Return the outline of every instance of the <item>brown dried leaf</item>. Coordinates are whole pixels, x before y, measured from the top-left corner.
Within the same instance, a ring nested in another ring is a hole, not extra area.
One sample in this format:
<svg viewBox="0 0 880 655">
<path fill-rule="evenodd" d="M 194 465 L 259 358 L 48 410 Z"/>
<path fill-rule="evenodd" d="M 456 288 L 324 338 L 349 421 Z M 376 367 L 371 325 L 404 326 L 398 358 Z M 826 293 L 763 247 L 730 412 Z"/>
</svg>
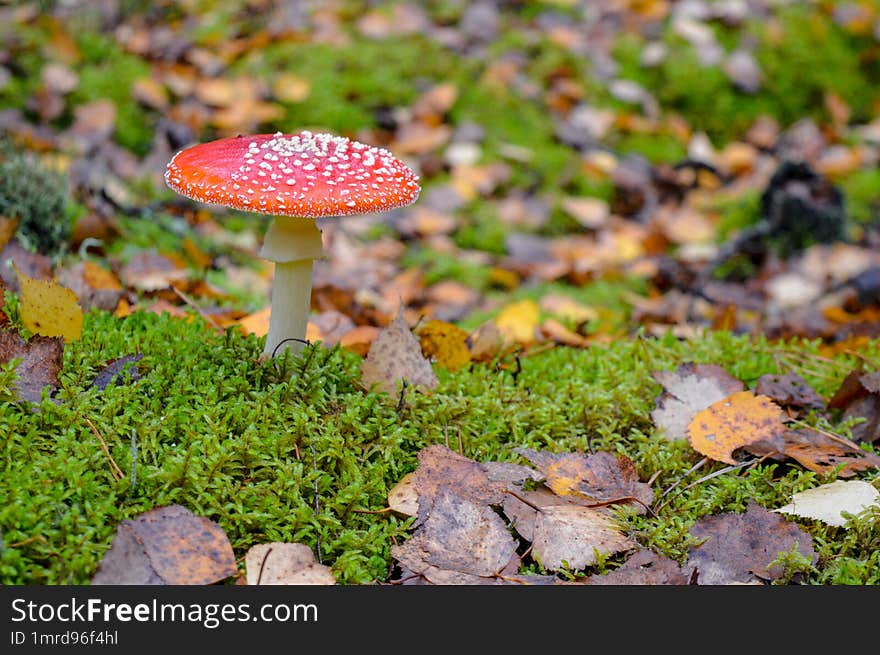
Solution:
<svg viewBox="0 0 880 655">
<path fill-rule="evenodd" d="M 803 410 L 816 409 L 822 409 L 825 405 L 824 399 L 811 388 L 802 377 L 794 373 L 788 373 L 782 376 L 769 374 L 761 376 L 758 380 L 755 387 L 755 393 L 769 397 L 783 407 L 790 407 Z"/>
<path fill-rule="evenodd" d="M 809 470 L 820 473 L 828 473 L 835 472 L 837 476 L 842 478 L 851 477 L 861 471 L 880 468 L 880 456 L 861 449 L 856 443 L 839 437 L 832 437 L 810 428 L 785 431 L 782 436 L 783 446 L 779 449 L 785 455 L 795 460 Z"/>
<path fill-rule="evenodd" d="M 545 568 L 558 571 L 567 568 L 571 570 L 580 570 L 596 563 L 596 554 L 613 554 L 635 548 L 637 544 L 626 537 L 614 524 L 612 519 L 604 513 L 591 508 L 574 505 L 557 505 L 544 508 L 536 515 L 532 545 L 532 555 Z"/>
<path fill-rule="evenodd" d="M 418 465 L 416 469 L 413 483 L 418 497 L 418 509 L 419 523 L 423 522 L 430 513 L 436 496 L 443 487 L 449 486 L 455 489 L 458 496 L 467 500 L 488 505 L 500 505 L 503 499 L 503 485 L 490 479 L 486 466 L 457 453 L 442 445 L 434 444 L 423 448 L 418 454 Z"/>
<path fill-rule="evenodd" d="M 589 576 L 583 583 L 592 585 L 690 585 L 692 570 L 687 567 L 683 567 L 676 561 L 647 549 L 642 549 L 630 556 L 622 566 L 617 569 L 606 574 Z"/>
<path fill-rule="evenodd" d="M 698 568 L 698 584 L 707 585 L 741 584 L 754 582 L 756 578 L 763 580 L 774 580 L 782 574 L 781 566 L 770 564 L 782 554 L 796 548 L 802 555 L 815 564 L 818 557 L 812 546 L 812 538 L 794 523 L 788 522 L 778 515 L 750 501 L 746 512 L 742 514 L 728 513 L 702 518 L 691 527 L 690 536 L 704 542 L 690 548 L 688 564 Z"/>
<path fill-rule="evenodd" d="M 700 411 L 736 392 L 744 389 L 744 384 L 739 380 L 731 376 L 721 367 L 716 365 L 686 363 L 681 365 L 674 371 L 655 371 L 653 376 L 665 389 L 655 400 L 655 408 L 651 413 L 652 420 L 668 440 L 687 439 L 687 429 L 694 416 Z"/>
<path fill-rule="evenodd" d="M 392 546 L 391 553 L 396 560 L 412 571 L 420 574 L 432 567 L 482 577 L 492 577 L 506 567 L 516 552 L 517 544 L 507 529 L 505 522 L 485 503 L 460 497 L 454 485 L 445 485 L 438 490 L 429 514 L 413 535 L 404 543 Z"/>
<path fill-rule="evenodd" d="M 648 485 L 639 481 L 639 476 L 631 460 L 625 456 L 602 451 L 588 455 L 581 453 L 562 453 L 558 454 L 517 447 L 515 451 L 531 461 L 545 477 L 545 483 L 556 495 L 578 499 L 582 503 L 600 503 L 616 500 L 621 504 L 632 502 L 639 513 L 643 513 L 654 498 L 654 493 Z"/>
<path fill-rule="evenodd" d="M 16 369 L 17 377 L 14 387 L 19 400 L 37 403 L 41 400 L 42 390 L 47 386 L 52 393 L 60 385 L 58 376 L 62 363 L 64 344 L 63 338 L 34 335 L 27 341 L 21 338 L 16 331 L 3 328 L 0 332 L 0 364 L 7 364 L 11 359 L 22 358 Z"/>
<path fill-rule="evenodd" d="M 380 390 L 393 395 L 398 394 L 398 385 L 404 381 L 411 386 L 433 389 L 437 386 L 438 380 L 430 362 L 423 356 L 419 342 L 406 323 L 402 306 L 393 322 L 382 330 L 370 346 L 369 352 L 361 367 L 361 381 L 366 390 L 377 384 Z"/>
<path fill-rule="evenodd" d="M 258 544 L 251 547 L 245 555 L 246 585 L 335 585 L 336 581 L 330 568 L 317 562 L 310 548 L 304 544 L 279 542 L 265 544 Z"/>
<path fill-rule="evenodd" d="M 217 524 L 206 518 L 198 516 L 180 505 L 169 505 L 144 512 L 134 519 L 121 521 L 110 549 L 106 552 L 90 584 L 97 585 L 134 585 L 157 584 L 182 585 L 203 585 L 215 583 L 237 574 L 234 554 L 227 536 Z"/>
</svg>

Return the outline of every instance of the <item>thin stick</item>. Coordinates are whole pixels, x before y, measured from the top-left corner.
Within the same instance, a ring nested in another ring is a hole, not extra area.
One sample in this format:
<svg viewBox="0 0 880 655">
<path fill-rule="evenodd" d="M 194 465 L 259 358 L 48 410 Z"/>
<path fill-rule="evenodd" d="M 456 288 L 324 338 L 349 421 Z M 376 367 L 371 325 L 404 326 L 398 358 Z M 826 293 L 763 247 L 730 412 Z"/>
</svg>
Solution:
<svg viewBox="0 0 880 655">
<path fill-rule="evenodd" d="M 841 444 L 857 451 L 861 451 L 858 445 L 850 440 L 814 426 L 812 426 L 798 419 L 791 419 L 792 423 L 796 424 L 808 429 L 811 429 Z"/>
<path fill-rule="evenodd" d="M 189 306 L 195 310 L 205 321 L 209 323 L 219 331 L 223 332 L 224 328 L 217 323 L 211 316 L 207 314 L 195 303 L 193 299 L 173 285 L 171 285 L 171 288 L 175 293 L 179 297 Z"/>
<path fill-rule="evenodd" d="M 310 445 L 313 457 L 313 470 L 315 474 L 314 489 L 314 506 L 315 518 L 317 519 L 320 511 L 319 498 L 319 491 L 317 475 L 317 466 L 316 451 L 313 444 Z M 323 564 L 322 558 L 320 532 L 318 530 L 316 540 L 316 550 L 318 557 L 319 564 Z"/>
<path fill-rule="evenodd" d="M 259 585 L 261 581 L 264 568 L 269 556 L 274 548 L 269 547 L 266 553 L 262 559 L 257 579 L 255 584 Z"/>
<path fill-rule="evenodd" d="M 125 477 L 121 470 L 112 457 L 105 441 L 93 423 L 86 417 L 85 420 L 93 432 L 98 438 L 104 452 L 111 464 L 111 473 L 116 481 L 118 481 Z"/>
<path fill-rule="evenodd" d="M 731 465 L 707 475 L 689 484 L 667 500 L 667 501 L 657 508 L 655 515 L 657 514 L 679 494 L 697 485 L 726 473 L 734 471 L 756 463 L 759 458 L 754 458 L 735 465 Z"/>
<path fill-rule="evenodd" d="M 708 458 L 704 458 L 702 459 L 684 474 L 672 485 L 668 488 L 661 494 L 661 498 L 665 497 L 671 491 L 682 482 L 683 479 L 694 472 L 700 468 L 708 462 Z"/>
</svg>

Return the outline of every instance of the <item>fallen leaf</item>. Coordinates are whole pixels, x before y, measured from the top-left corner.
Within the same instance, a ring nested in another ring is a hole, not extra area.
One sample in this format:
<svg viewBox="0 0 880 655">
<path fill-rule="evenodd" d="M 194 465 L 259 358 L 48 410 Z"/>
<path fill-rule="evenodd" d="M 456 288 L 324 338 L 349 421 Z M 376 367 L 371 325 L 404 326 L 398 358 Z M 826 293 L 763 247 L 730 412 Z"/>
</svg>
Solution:
<svg viewBox="0 0 880 655">
<path fill-rule="evenodd" d="M 848 521 L 844 513 L 856 515 L 869 507 L 880 507 L 880 493 L 870 483 L 860 480 L 844 481 L 837 481 L 797 493 L 792 496 L 792 502 L 772 511 L 808 518 L 816 519 L 833 526 L 844 527 Z"/>
<path fill-rule="evenodd" d="M 74 292 L 54 282 L 31 278 L 16 268 L 20 290 L 20 311 L 22 322 L 27 329 L 36 334 L 49 337 L 62 337 L 68 342 L 77 341 L 81 337 L 83 318 L 83 311 Z"/>
<path fill-rule="evenodd" d="M 711 364 L 700 364 L 686 363 L 681 365 L 674 371 L 655 371 L 653 376 L 665 389 L 655 400 L 655 408 L 651 413 L 651 418 L 662 434 L 669 440 L 687 439 L 687 427 L 698 412 L 744 388 L 744 384 L 739 380 L 729 375 L 722 367 Z"/>
<path fill-rule="evenodd" d="M 596 585 L 687 585 L 691 583 L 692 570 L 687 567 L 683 567 L 676 561 L 647 549 L 641 549 L 633 554 L 618 568 L 603 575 L 593 575 L 586 578 L 583 584 Z"/>
<path fill-rule="evenodd" d="M 586 337 L 579 334 L 569 329 L 560 322 L 554 319 L 547 319 L 540 325 L 540 332 L 544 337 L 557 343 L 573 347 L 586 347 L 590 345 L 590 340 Z"/>
<path fill-rule="evenodd" d="M 26 341 L 20 337 L 16 331 L 8 329 L 0 329 L 0 364 L 6 364 L 13 359 L 22 358 L 16 368 L 17 378 L 13 384 L 18 400 L 39 403 L 41 399 L 43 389 L 48 387 L 51 394 L 59 385 L 59 373 L 62 365 L 64 342 L 62 338 L 35 335 Z"/>
<path fill-rule="evenodd" d="M 609 555 L 636 548 L 637 544 L 625 536 L 614 524 L 612 519 L 603 513 L 587 507 L 572 505 L 557 505 L 543 508 L 538 512 L 535 521 L 532 545 L 532 555 L 545 568 L 556 571 L 567 568 L 571 570 L 581 570 L 595 563 L 598 554 Z"/>
<path fill-rule="evenodd" d="M 782 434 L 782 444 L 776 447 L 775 451 L 793 459 L 809 470 L 819 473 L 834 473 L 839 477 L 850 477 L 861 471 L 880 468 L 880 456 L 862 449 L 854 442 L 840 437 L 834 437 L 810 428 L 787 430 Z M 759 456 L 765 453 L 753 451 L 751 446 L 750 451 Z"/>
<path fill-rule="evenodd" d="M 639 481 L 639 476 L 632 462 L 628 457 L 601 451 L 587 455 L 583 453 L 553 453 L 525 448 L 515 448 L 516 452 L 528 459 L 545 477 L 545 484 L 557 495 L 581 499 L 589 503 L 602 503 L 614 500 L 619 504 L 632 503 L 639 513 L 643 513 L 654 498 L 654 493 L 648 485 Z"/>
<path fill-rule="evenodd" d="M 470 350 L 472 358 L 476 361 L 486 361 L 494 359 L 501 351 L 503 347 L 504 337 L 501 331 L 494 321 L 487 321 L 475 329 L 469 336 L 466 342 Z"/>
<path fill-rule="evenodd" d="M 307 545 L 296 543 L 274 542 L 265 544 L 257 544 L 248 549 L 245 558 L 246 584 L 250 586 L 261 585 L 335 585 L 336 581 L 329 567 L 317 562 L 311 549 Z"/>
<path fill-rule="evenodd" d="M 553 314 L 562 319 L 579 325 L 599 318 L 599 312 L 592 307 L 580 303 L 562 294 L 548 294 L 540 299 L 539 303 L 540 309 L 548 313 Z"/>
<path fill-rule="evenodd" d="M 757 395 L 749 390 L 736 392 L 697 413 L 688 426 L 687 433 L 689 441 L 693 448 L 703 455 L 713 460 L 733 464 L 738 462 L 733 456 L 735 451 L 755 443 L 769 441 L 781 435 L 786 429 L 783 423 L 784 413 L 782 409 L 766 396 Z"/>
<path fill-rule="evenodd" d="M 141 514 L 133 520 L 122 520 L 110 548 L 104 555 L 97 571 L 91 581 L 92 585 L 202 585 L 213 584 L 236 574 L 235 556 L 227 536 L 217 524 L 207 518 L 198 516 L 180 505 L 170 505 L 153 509 Z"/>
<path fill-rule="evenodd" d="M 494 322 L 506 342 L 516 344 L 528 345 L 536 340 L 536 332 L 539 322 L 539 308 L 536 302 L 531 300 L 523 300 L 509 304 L 503 308 L 495 318 Z"/>
<path fill-rule="evenodd" d="M 690 536 L 702 542 L 689 549 L 688 564 L 698 568 L 698 585 L 749 584 L 757 579 L 769 581 L 778 578 L 782 573 L 782 566 L 772 564 L 781 554 L 796 550 L 815 565 L 818 557 L 812 546 L 812 537 L 797 526 L 751 501 L 745 514 L 727 513 L 700 519 L 690 528 Z"/>
<path fill-rule="evenodd" d="M 437 387 L 438 380 L 430 362 L 423 356 L 419 342 L 407 325 L 402 307 L 393 322 L 382 330 L 370 346 L 369 352 L 361 367 L 361 383 L 367 390 L 377 384 L 380 390 L 395 396 L 399 390 L 398 385 L 404 381 L 411 386 L 432 389 Z"/>
<path fill-rule="evenodd" d="M 388 493 L 388 505 L 393 511 L 406 516 L 417 516 L 419 507 L 418 494 L 415 484 L 415 471 L 405 475 Z"/>
<path fill-rule="evenodd" d="M 484 503 L 460 497 L 454 487 L 448 485 L 439 489 L 434 499 L 430 512 L 415 533 L 403 543 L 391 547 L 391 555 L 405 567 L 419 574 L 429 573 L 430 567 L 482 577 L 492 577 L 505 568 L 515 555 L 517 544 L 499 515 Z"/>
<path fill-rule="evenodd" d="M 417 334 L 423 355 L 449 371 L 457 371 L 471 362 L 471 354 L 466 342 L 469 334 L 453 324 L 437 320 L 431 320 L 418 328 Z"/>
<path fill-rule="evenodd" d="M 142 358 L 142 354 L 137 355 L 129 355 L 114 359 L 107 363 L 95 378 L 91 386 L 100 390 L 104 390 L 107 386 L 114 385 L 122 385 L 127 377 L 133 381 L 140 379 L 140 374 L 135 364 Z"/>
<path fill-rule="evenodd" d="M 414 473 L 413 485 L 418 497 L 418 523 L 422 522 L 430 514 L 434 499 L 441 489 L 447 486 L 453 487 L 459 497 L 488 505 L 500 505 L 504 497 L 503 485 L 491 480 L 486 466 L 451 450 L 443 445 L 434 444 L 421 449 L 418 454 L 418 465 Z"/>
<path fill-rule="evenodd" d="M 804 410 L 824 408 L 825 404 L 824 399 L 820 396 L 807 384 L 805 380 L 795 373 L 788 373 L 783 375 L 762 375 L 757 381 L 755 388 L 755 393 L 769 397 L 781 406 Z"/>
<path fill-rule="evenodd" d="M 246 334 L 252 334 L 259 337 L 264 337 L 268 332 L 271 311 L 271 307 L 268 306 L 264 308 L 246 316 L 238 321 L 239 328 Z"/>
</svg>

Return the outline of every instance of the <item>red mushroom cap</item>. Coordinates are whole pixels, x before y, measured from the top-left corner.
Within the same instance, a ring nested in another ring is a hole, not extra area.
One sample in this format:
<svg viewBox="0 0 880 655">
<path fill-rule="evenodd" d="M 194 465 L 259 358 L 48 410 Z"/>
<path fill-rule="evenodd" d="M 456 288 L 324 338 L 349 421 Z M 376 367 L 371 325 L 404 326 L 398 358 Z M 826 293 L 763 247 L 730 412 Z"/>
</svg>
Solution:
<svg viewBox="0 0 880 655">
<path fill-rule="evenodd" d="M 419 195 L 418 177 L 402 162 L 385 149 L 370 146 L 338 136 L 304 131 L 288 136 L 281 133 L 231 137 L 197 145 L 177 153 L 168 164 L 165 175 L 166 184 L 177 192 L 194 200 L 257 213 L 306 217 L 337 216 L 382 211 L 411 204 Z"/>
</svg>

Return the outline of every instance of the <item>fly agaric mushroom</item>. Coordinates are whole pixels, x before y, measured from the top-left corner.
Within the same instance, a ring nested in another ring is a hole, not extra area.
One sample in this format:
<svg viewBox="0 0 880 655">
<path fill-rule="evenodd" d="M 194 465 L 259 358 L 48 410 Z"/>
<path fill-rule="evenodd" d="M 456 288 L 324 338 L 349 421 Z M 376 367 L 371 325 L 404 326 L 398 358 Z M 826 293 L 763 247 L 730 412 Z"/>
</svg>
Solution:
<svg viewBox="0 0 880 655">
<path fill-rule="evenodd" d="M 264 355 L 274 356 L 281 345 L 298 352 L 304 343 L 310 308 L 313 260 L 323 256 L 322 235 L 314 219 L 383 211 L 412 204 L 421 191 L 417 178 L 411 169 L 385 149 L 370 146 L 338 136 L 304 131 L 288 135 L 280 133 L 226 138 L 193 146 L 177 153 L 168 164 L 165 174 L 166 184 L 175 191 L 194 200 L 272 216 L 259 256 L 275 263 L 269 330 Z"/>
</svg>

